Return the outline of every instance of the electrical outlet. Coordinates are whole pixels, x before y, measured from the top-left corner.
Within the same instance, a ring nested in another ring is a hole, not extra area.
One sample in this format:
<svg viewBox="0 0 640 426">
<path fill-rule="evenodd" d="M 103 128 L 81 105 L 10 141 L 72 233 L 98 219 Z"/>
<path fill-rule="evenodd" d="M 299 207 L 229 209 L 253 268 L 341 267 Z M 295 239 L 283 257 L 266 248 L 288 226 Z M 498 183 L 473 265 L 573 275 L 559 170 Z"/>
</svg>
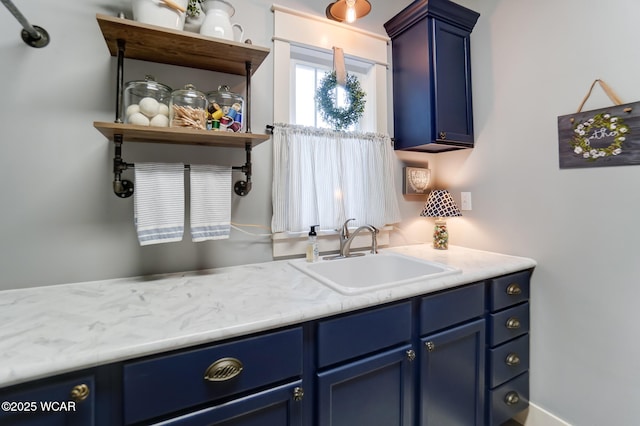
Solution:
<svg viewBox="0 0 640 426">
<path fill-rule="evenodd" d="M 461 210 L 472 210 L 471 192 L 461 192 Z"/>
</svg>

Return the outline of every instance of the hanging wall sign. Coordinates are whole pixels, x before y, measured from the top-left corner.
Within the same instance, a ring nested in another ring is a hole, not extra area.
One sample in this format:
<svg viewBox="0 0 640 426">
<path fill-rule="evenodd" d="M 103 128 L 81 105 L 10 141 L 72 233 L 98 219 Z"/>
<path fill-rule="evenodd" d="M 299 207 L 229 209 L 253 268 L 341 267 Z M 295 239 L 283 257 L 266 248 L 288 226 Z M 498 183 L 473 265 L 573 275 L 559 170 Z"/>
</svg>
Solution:
<svg viewBox="0 0 640 426">
<path fill-rule="evenodd" d="M 559 153 L 560 168 L 575 168 L 613 166 L 640 164 L 640 102 L 622 104 L 616 94 L 601 80 L 595 80 L 576 113 L 558 117 Z M 582 108 L 596 83 L 600 84 L 610 98 L 616 105 L 608 108 L 582 112 Z"/>
</svg>

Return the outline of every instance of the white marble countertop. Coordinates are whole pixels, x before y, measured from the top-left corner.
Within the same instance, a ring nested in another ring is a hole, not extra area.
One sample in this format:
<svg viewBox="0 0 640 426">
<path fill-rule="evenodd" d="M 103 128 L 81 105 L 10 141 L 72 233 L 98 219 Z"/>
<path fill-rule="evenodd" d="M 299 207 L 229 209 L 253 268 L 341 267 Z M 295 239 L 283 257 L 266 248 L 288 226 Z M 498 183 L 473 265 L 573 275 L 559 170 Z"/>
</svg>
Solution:
<svg viewBox="0 0 640 426">
<path fill-rule="evenodd" d="M 81 369 L 280 327 L 431 292 L 533 267 L 537 264 L 531 259 L 451 246 L 448 251 L 436 250 L 427 244 L 391 248 L 387 250 L 443 263 L 462 269 L 462 273 L 357 295 L 341 295 L 291 266 L 286 260 L 194 272 L 98 281 L 5 291 L 0 291 L 0 387 Z"/>
</svg>

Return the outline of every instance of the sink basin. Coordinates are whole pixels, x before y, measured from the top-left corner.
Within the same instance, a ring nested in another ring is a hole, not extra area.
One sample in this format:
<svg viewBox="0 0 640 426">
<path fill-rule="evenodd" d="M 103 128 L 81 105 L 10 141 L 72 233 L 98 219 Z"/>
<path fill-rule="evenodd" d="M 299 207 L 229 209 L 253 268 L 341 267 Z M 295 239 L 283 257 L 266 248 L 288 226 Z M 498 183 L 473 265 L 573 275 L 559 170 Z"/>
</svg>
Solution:
<svg viewBox="0 0 640 426">
<path fill-rule="evenodd" d="M 390 252 L 330 260 L 322 260 L 312 264 L 303 259 L 297 259 L 289 262 L 296 268 L 322 283 L 343 294 L 355 294 L 392 287 L 403 284 L 459 273 L 460 269 L 439 263 Z"/>
</svg>

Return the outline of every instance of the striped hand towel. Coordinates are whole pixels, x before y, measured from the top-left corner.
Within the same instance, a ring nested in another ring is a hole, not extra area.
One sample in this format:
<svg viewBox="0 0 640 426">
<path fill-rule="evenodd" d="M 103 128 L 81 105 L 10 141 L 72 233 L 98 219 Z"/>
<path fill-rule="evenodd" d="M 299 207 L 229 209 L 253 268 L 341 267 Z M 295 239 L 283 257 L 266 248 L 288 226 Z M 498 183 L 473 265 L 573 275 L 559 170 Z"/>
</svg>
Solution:
<svg viewBox="0 0 640 426">
<path fill-rule="evenodd" d="M 134 215 L 136 229 L 140 245 L 148 245 L 168 242 L 181 241 L 184 233 L 184 165 L 180 163 L 173 164 L 159 163 L 136 163 L 135 170 Z"/>
<path fill-rule="evenodd" d="M 191 235 L 194 242 L 229 238 L 230 230 L 231 202 L 231 167 L 211 165 L 192 165 L 190 171 L 191 199 L 190 203 L 191 213 Z"/>
</svg>

